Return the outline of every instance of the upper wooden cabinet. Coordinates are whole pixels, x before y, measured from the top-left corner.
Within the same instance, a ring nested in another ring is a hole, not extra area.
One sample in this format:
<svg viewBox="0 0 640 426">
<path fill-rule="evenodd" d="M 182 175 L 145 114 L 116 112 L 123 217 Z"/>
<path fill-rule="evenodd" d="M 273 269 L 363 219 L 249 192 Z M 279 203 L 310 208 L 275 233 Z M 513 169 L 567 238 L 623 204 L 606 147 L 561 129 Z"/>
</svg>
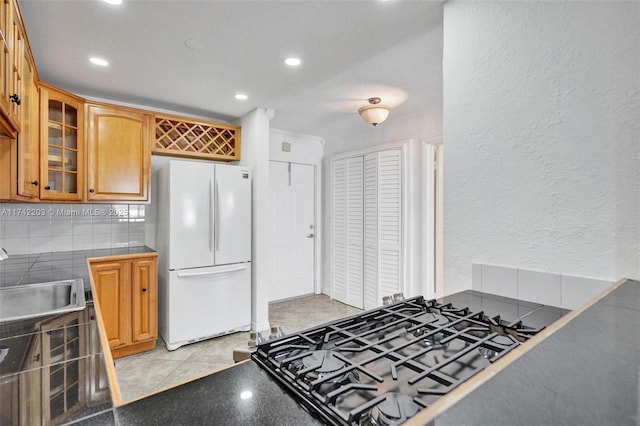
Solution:
<svg viewBox="0 0 640 426">
<path fill-rule="evenodd" d="M 30 72 L 35 75 L 35 69 L 18 5 L 17 0 L 0 0 L 0 128 L 0 134 L 14 138 L 21 128 L 21 122 L 24 117 L 22 110 L 29 77 L 26 73 Z M 26 69 L 28 62 L 31 69 Z M 37 77 L 32 79 L 37 82 Z"/>
<path fill-rule="evenodd" d="M 241 130 L 240 126 L 218 123 L 209 121 L 189 119 L 188 118 L 163 114 L 156 114 L 154 118 L 154 137 L 153 150 L 154 154 L 222 161 L 236 161 L 240 159 L 240 148 Z"/>
<path fill-rule="evenodd" d="M 23 96 L 21 104 L 21 128 L 16 140 L 17 150 L 17 157 L 13 163 L 17 168 L 15 173 L 17 186 L 16 191 L 18 196 L 30 198 L 39 198 L 40 152 L 39 94 L 35 78 L 35 68 L 25 48 L 23 52 Z"/>
<path fill-rule="evenodd" d="M 149 115 L 135 110 L 109 105 L 96 105 L 88 104 L 87 109 L 87 145 L 88 149 L 87 162 L 87 201 L 149 201 L 150 166 L 149 135 Z"/>
<path fill-rule="evenodd" d="M 84 100 L 73 95 L 48 85 L 41 85 L 40 94 L 41 135 L 40 168 L 40 198 L 44 200 L 55 200 L 78 201 L 83 200 L 84 164 Z"/>
<path fill-rule="evenodd" d="M 10 41 L 12 34 L 12 14 L 13 4 L 11 0 L 0 0 L 0 33 L 1 37 L 0 44 L 0 117 L 2 132 L 6 135 L 15 136 L 15 123 L 11 123 L 9 119 L 9 114 L 11 101 L 9 97 L 10 93 L 10 82 L 12 82 L 12 67 L 13 53 L 10 49 Z"/>
</svg>

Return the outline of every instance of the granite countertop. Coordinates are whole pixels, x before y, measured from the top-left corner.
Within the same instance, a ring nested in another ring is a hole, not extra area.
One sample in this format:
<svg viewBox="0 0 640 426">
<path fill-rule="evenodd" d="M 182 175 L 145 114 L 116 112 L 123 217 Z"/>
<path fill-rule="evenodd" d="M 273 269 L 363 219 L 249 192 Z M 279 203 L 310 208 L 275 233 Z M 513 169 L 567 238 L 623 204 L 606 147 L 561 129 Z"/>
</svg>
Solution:
<svg viewBox="0 0 640 426">
<path fill-rule="evenodd" d="M 437 416 L 420 416 L 410 420 L 411 425 L 428 424 L 435 426 L 494 425 L 516 426 L 545 425 L 637 425 L 640 421 L 640 332 L 637 325 L 640 321 L 640 281 L 626 280 L 594 304 L 547 336 Z"/>
<path fill-rule="evenodd" d="M 94 306 L 90 298 L 84 310 L 0 323 L 0 424 L 63 424 L 75 421 L 113 408 L 113 404 Z M 44 282 L 82 278 L 86 291 L 90 292 L 89 273 L 86 262 L 88 258 L 156 252 L 148 247 L 128 247 L 122 248 L 46 253 L 26 255 L 10 255 L 9 259 L 0 262 L 0 287 L 9 287 Z"/>
<path fill-rule="evenodd" d="M 37 416 L 24 421 L 37 424 L 40 414 L 52 417 L 52 424 L 114 425 L 159 424 L 185 425 L 202 424 L 312 425 L 319 423 L 251 360 L 123 405 L 115 406 L 111 397 L 93 304 L 83 311 L 0 324 L 0 346 L 10 350 L 0 365 L 0 424 L 16 424 L 21 411 Z M 426 409 L 407 422 L 416 425 L 434 421 L 434 425 L 636 424 L 639 418 L 640 335 L 634 325 L 640 321 L 640 282 L 629 280 L 550 335 L 447 410 L 427 418 Z M 446 297 L 445 301 L 484 310 L 488 315 L 502 313 L 505 319 L 521 318 L 527 325 L 544 326 L 568 313 L 564 310 L 469 291 Z M 60 264 L 83 266 L 87 278 L 86 259 L 93 257 L 132 254 L 132 249 L 112 249 L 34 256 L 27 256 L 21 277 L 12 285 L 25 284 L 38 273 L 38 264 L 50 264 L 50 276 L 54 281 Z M 28 398 L 20 398 L 22 386 L 38 390 L 33 394 L 27 391 Z M 3 277 L 13 274 L 14 269 L 4 267 Z M 154 252 L 147 248 L 135 248 L 137 253 Z M 60 354 L 61 347 L 66 347 L 67 357 Z"/>
<path fill-rule="evenodd" d="M 93 303 L 89 302 L 84 310 L 68 313 L 0 323 L 0 343 L 4 356 L 0 364 L 0 425 L 33 424 L 62 424 L 75 421 L 112 408 L 113 406 Z"/>
</svg>

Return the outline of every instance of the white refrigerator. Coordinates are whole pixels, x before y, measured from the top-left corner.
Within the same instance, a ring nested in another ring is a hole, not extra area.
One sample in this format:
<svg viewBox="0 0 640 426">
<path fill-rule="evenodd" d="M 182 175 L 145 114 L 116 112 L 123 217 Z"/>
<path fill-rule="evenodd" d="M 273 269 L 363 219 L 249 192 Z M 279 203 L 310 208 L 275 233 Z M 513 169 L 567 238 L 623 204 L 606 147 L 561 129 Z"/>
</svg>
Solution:
<svg viewBox="0 0 640 426">
<path fill-rule="evenodd" d="M 251 324 L 251 174 L 248 167 L 193 161 L 172 160 L 157 172 L 156 225 L 156 244 L 159 255 L 159 331 L 169 350 L 173 350 L 185 344 L 238 331 L 250 330 Z"/>
</svg>

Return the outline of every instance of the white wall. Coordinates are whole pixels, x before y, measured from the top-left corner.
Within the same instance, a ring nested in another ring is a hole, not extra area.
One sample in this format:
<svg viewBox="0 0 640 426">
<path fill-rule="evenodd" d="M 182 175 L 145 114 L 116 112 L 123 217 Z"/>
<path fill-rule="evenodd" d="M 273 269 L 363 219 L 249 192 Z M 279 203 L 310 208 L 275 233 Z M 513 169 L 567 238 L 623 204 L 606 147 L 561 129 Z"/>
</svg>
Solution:
<svg viewBox="0 0 640 426">
<path fill-rule="evenodd" d="M 471 287 L 472 262 L 610 280 L 626 277 L 640 278 L 640 5 L 636 2 L 455 2 L 445 3 L 443 70 L 445 166 L 444 172 L 445 268 L 445 293 L 451 293 Z"/>
<path fill-rule="evenodd" d="M 252 171 L 252 324 L 253 330 L 262 331 L 269 329 L 268 306 L 268 300 L 269 279 L 271 275 L 271 243 L 270 239 L 271 219 L 271 213 L 269 195 L 269 121 L 273 116 L 273 110 L 262 108 L 256 108 L 241 118 L 238 124 L 242 125 L 241 165 L 251 167 Z"/>
<path fill-rule="evenodd" d="M 269 159 L 273 161 L 291 162 L 303 164 L 317 164 L 323 159 L 325 140 L 316 136 L 299 134 L 274 128 L 270 129 L 269 146 Z M 283 150 L 283 143 L 288 144 L 291 151 L 287 152 Z"/>
</svg>

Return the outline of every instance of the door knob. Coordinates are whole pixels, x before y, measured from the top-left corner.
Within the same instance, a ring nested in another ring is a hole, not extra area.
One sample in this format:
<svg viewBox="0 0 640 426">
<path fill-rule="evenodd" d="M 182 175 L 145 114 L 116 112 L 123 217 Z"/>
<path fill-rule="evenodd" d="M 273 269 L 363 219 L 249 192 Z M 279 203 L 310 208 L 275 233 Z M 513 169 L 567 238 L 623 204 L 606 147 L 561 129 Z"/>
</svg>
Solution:
<svg viewBox="0 0 640 426">
<path fill-rule="evenodd" d="M 312 233 L 311 233 L 305 238 L 314 238 L 314 234 Z"/>
</svg>

